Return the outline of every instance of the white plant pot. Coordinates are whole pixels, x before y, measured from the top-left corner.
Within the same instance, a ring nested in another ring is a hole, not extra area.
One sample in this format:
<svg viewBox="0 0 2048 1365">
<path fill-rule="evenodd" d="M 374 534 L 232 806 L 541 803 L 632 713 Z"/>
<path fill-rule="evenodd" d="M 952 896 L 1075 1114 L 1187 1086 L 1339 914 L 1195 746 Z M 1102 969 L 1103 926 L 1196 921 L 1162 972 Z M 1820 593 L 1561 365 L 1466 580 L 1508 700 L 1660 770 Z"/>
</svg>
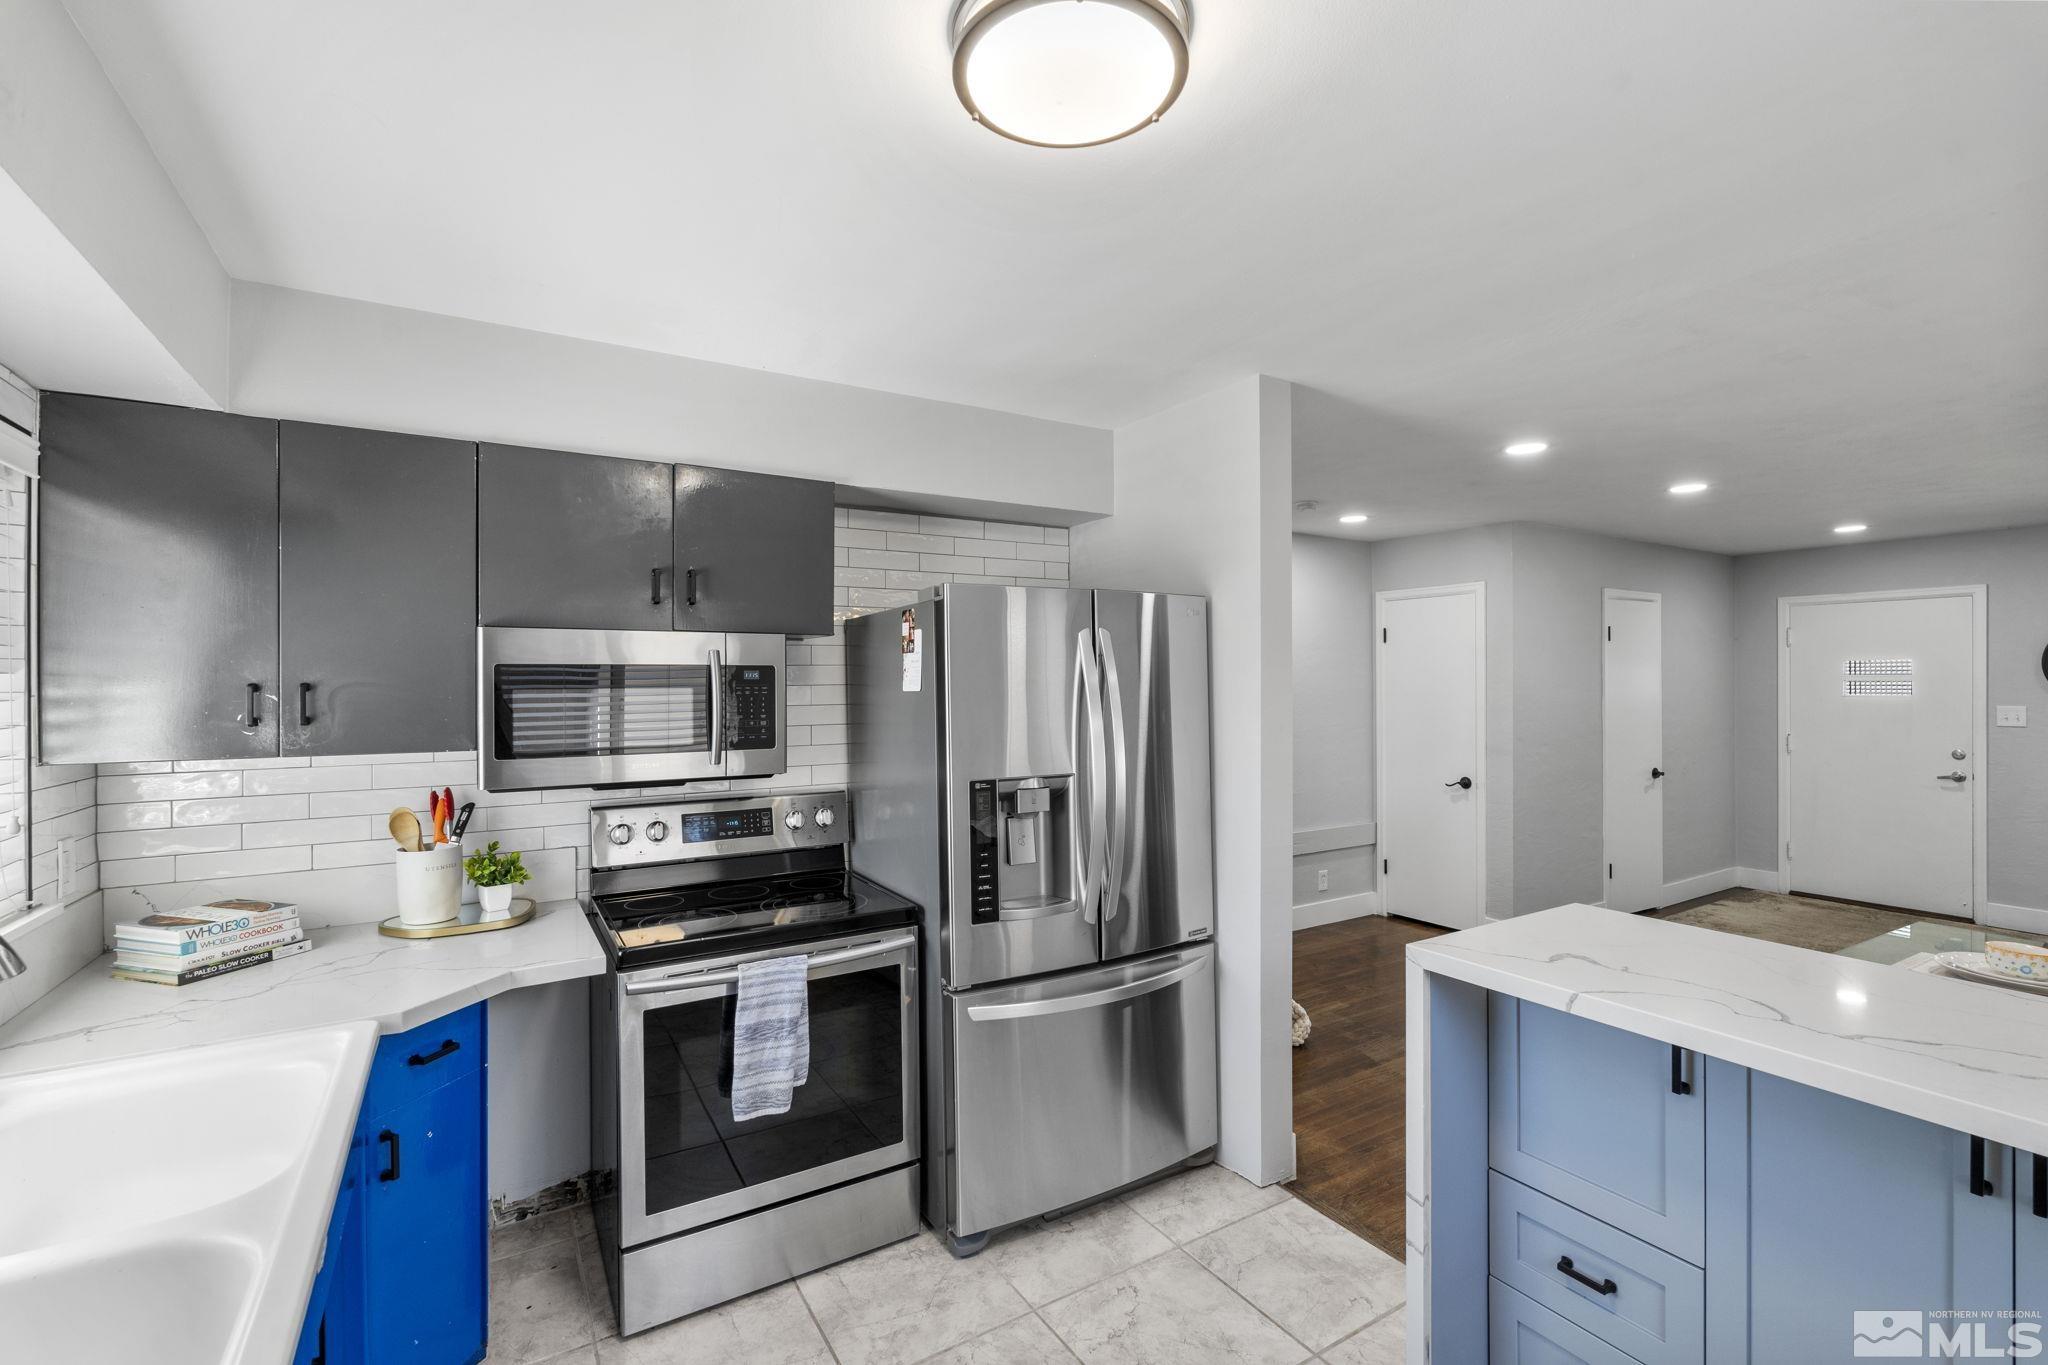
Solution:
<svg viewBox="0 0 2048 1365">
<path fill-rule="evenodd" d="M 479 903 L 482 911 L 482 916 L 485 920 L 509 916 L 514 890 L 512 885 L 508 885 L 482 886 L 478 888 Z"/>
</svg>

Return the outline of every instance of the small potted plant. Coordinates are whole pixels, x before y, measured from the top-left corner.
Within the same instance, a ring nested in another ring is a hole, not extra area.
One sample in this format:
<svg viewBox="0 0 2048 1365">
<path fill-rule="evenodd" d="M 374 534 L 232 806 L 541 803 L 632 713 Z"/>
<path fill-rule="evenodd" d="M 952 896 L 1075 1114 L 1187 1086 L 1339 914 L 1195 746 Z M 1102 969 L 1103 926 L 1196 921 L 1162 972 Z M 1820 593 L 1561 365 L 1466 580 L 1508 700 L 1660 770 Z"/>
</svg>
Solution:
<svg viewBox="0 0 2048 1365">
<path fill-rule="evenodd" d="M 513 887 L 530 880 L 530 874 L 523 866 L 521 852 L 500 853 L 500 843 L 494 840 L 486 847 L 465 857 L 463 867 L 469 881 L 478 887 L 482 916 L 486 919 L 502 918 L 510 913 Z"/>
</svg>

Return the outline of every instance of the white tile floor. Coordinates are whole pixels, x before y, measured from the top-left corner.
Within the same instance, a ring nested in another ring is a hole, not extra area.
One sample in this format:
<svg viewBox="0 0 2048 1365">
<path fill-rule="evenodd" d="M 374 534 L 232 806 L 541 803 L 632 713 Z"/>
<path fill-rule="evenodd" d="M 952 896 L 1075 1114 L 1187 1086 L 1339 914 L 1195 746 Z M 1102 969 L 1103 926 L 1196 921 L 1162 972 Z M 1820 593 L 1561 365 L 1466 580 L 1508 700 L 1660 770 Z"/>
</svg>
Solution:
<svg viewBox="0 0 2048 1365">
<path fill-rule="evenodd" d="M 1088 1365 L 1284 1365 L 1316 1359 L 1332 1365 L 1398 1365 L 1402 1358 L 1402 1264 L 1276 1187 L 1264 1190 L 1217 1166 L 1183 1174 L 1063 1220 L 999 1235 L 981 1256 L 956 1262 L 930 1233 L 632 1338 L 615 1337 L 587 1208 L 566 1211 L 497 1231 L 491 1246 L 491 1365 L 914 1365 L 1038 1365 L 1081 1361 Z"/>
</svg>

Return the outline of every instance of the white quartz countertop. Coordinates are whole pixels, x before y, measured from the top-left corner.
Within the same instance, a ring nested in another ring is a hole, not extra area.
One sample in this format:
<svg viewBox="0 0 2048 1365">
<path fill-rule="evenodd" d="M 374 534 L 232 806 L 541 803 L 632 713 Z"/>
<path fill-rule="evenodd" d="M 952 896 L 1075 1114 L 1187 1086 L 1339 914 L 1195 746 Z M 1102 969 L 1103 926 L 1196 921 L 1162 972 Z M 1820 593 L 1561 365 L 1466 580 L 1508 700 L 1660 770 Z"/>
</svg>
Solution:
<svg viewBox="0 0 2048 1365">
<path fill-rule="evenodd" d="M 1568 905 L 1413 944 L 1407 958 L 1418 968 L 2028 1151 L 2048 1153 L 2048 998 L 1593 907 Z"/>
<path fill-rule="evenodd" d="M 428 940 L 405 940 L 380 935 L 373 922 L 313 930 L 309 952 L 190 986 L 175 988 L 113 979 L 111 954 L 102 954 L 0 1029 L 0 1076 L 347 1022 L 371 1020 L 383 1035 L 402 1032 L 452 1011 L 516 988 L 600 975 L 606 968 L 604 953 L 576 901 L 543 903 L 533 920 L 511 929 Z"/>
</svg>

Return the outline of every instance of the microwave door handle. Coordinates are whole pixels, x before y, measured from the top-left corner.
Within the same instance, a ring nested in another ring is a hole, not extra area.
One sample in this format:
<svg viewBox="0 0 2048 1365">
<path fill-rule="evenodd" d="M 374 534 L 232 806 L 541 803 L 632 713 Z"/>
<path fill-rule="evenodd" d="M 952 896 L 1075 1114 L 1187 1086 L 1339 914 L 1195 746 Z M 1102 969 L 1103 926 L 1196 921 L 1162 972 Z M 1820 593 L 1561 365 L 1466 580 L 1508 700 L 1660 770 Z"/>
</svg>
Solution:
<svg viewBox="0 0 2048 1365">
<path fill-rule="evenodd" d="M 713 765 L 722 765 L 725 756 L 724 671 L 722 650 L 713 649 L 708 652 L 710 760 Z"/>
<path fill-rule="evenodd" d="M 1104 706 L 1108 716 L 1110 760 L 1113 766 L 1111 797 L 1113 813 L 1108 820 L 1109 840 L 1108 875 L 1103 914 L 1105 921 L 1115 918 L 1120 910 L 1130 818 L 1129 770 L 1130 766 L 1129 737 L 1124 716 L 1123 696 L 1111 632 L 1098 627 L 1097 634 L 1100 646 L 1105 686 Z"/>
</svg>

